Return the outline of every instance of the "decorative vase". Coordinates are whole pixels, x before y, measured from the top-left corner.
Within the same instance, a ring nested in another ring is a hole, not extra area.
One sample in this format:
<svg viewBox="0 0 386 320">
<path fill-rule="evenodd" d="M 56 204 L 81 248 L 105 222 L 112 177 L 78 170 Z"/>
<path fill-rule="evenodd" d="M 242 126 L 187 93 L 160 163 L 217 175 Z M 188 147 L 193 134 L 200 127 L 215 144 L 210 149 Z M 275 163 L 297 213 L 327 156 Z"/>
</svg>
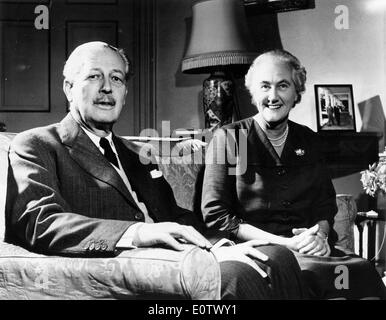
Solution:
<svg viewBox="0 0 386 320">
<path fill-rule="evenodd" d="M 232 122 L 232 116 L 234 108 L 234 98 L 233 100 L 234 83 L 227 73 L 220 71 L 214 71 L 203 83 L 203 105 L 205 117 L 205 128 L 212 130 Z"/>
</svg>

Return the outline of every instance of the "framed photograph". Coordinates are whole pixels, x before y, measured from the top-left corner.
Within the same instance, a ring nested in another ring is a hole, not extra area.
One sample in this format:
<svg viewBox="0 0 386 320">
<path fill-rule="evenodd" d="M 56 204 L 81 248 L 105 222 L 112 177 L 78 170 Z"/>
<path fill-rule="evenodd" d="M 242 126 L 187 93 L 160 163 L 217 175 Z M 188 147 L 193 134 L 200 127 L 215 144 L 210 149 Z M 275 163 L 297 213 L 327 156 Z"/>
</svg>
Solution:
<svg viewBox="0 0 386 320">
<path fill-rule="evenodd" d="M 316 103 L 317 117 L 317 123 L 318 131 L 356 131 L 354 106 L 353 91 L 352 85 L 348 84 L 318 84 L 314 86 Z"/>
</svg>

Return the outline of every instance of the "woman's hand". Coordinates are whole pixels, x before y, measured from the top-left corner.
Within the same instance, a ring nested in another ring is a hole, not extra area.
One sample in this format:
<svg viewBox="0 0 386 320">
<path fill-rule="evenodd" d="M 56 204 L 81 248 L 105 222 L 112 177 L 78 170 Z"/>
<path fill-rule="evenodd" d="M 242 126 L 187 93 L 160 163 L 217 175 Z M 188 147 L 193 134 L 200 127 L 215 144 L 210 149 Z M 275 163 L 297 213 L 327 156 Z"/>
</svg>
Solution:
<svg viewBox="0 0 386 320">
<path fill-rule="evenodd" d="M 318 243 L 313 249 L 307 252 L 303 252 L 310 255 L 321 256 L 329 256 L 331 252 L 330 246 L 329 245 L 327 239 L 318 233 L 317 235 L 317 239 Z"/>
<path fill-rule="evenodd" d="M 306 245 L 310 244 L 314 241 L 316 233 L 319 231 L 319 225 L 317 224 L 311 228 L 306 229 L 308 228 L 294 229 L 292 230 L 295 235 L 294 236 L 290 238 L 286 238 L 284 245 L 288 248 L 295 251 L 299 251 Z"/>
<path fill-rule="evenodd" d="M 319 225 L 317 224 L 311 228 L 307 229 L 308 228 L 293 229 L 294 237 L 290 238 L 291 249 L 299 252 L 299 253 L 312 255 L 319 256 L 329 256 L 331 251 L 326 237 L 319 230 Z"/>
</svg>

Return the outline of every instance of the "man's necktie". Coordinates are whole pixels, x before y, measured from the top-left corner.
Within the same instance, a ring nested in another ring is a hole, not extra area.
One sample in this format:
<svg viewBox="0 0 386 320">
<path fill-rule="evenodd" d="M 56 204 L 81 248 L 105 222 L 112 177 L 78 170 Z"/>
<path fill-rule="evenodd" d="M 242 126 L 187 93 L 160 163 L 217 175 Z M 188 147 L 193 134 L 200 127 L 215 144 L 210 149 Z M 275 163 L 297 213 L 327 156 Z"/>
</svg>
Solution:
<svg viewBox="0 0 386 320">
<path fill-rule="evenodd" d="M 119 167 L 118 162 L 116 155 L 112 149 L 109 142 L 106 138 L 101 138 L 100 141 L 100 145 L 101 147 L 104 151 L 104 155 L 109 162 L 113 164 L 117 167 Z"/>
</svg>

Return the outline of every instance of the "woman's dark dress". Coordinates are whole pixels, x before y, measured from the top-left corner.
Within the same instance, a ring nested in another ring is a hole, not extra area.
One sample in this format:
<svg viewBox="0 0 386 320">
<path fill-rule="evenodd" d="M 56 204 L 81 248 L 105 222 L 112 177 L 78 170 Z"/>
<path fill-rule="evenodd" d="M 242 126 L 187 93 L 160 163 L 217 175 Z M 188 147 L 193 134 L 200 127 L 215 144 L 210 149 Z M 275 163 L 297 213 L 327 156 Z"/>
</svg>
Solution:
<svg viewBox="0 0 386 320">
<path fill-rule="evenodd" d="M 292 228 L 311 227 L 321 220 L 327 220 L 332 227 L 337 210 L 336 203 L 336 195 L 327 168 L 324 164 L 318 137 L 313 131 L 306 127 L 290 121 L 288 135 L 281 157 L 279 157 L 264 132 L 253 118 L 248 118 L 217 130 L 208 148 L 202 195 L 202 209 L 204 220 L 209 228 L 229 231 L 236 235 L 240 223 L 246 222 L 268 232 L 286 237 L 292 237 Z M 385 298 L 385 288 L 375 268 L 367 261 L 354 255 L 349 255 L 337 250 L 333 246 L 337 236 L 332 228 L 328 239 L 332 250 L 331 257 L 318 257 L 296 253 L 295 254 L 313 298 L 343 298 L 353 299 L 373 296 Z M 341 288 L 341 265 L 347 266 L 349 289 Z"/>
</svg>

